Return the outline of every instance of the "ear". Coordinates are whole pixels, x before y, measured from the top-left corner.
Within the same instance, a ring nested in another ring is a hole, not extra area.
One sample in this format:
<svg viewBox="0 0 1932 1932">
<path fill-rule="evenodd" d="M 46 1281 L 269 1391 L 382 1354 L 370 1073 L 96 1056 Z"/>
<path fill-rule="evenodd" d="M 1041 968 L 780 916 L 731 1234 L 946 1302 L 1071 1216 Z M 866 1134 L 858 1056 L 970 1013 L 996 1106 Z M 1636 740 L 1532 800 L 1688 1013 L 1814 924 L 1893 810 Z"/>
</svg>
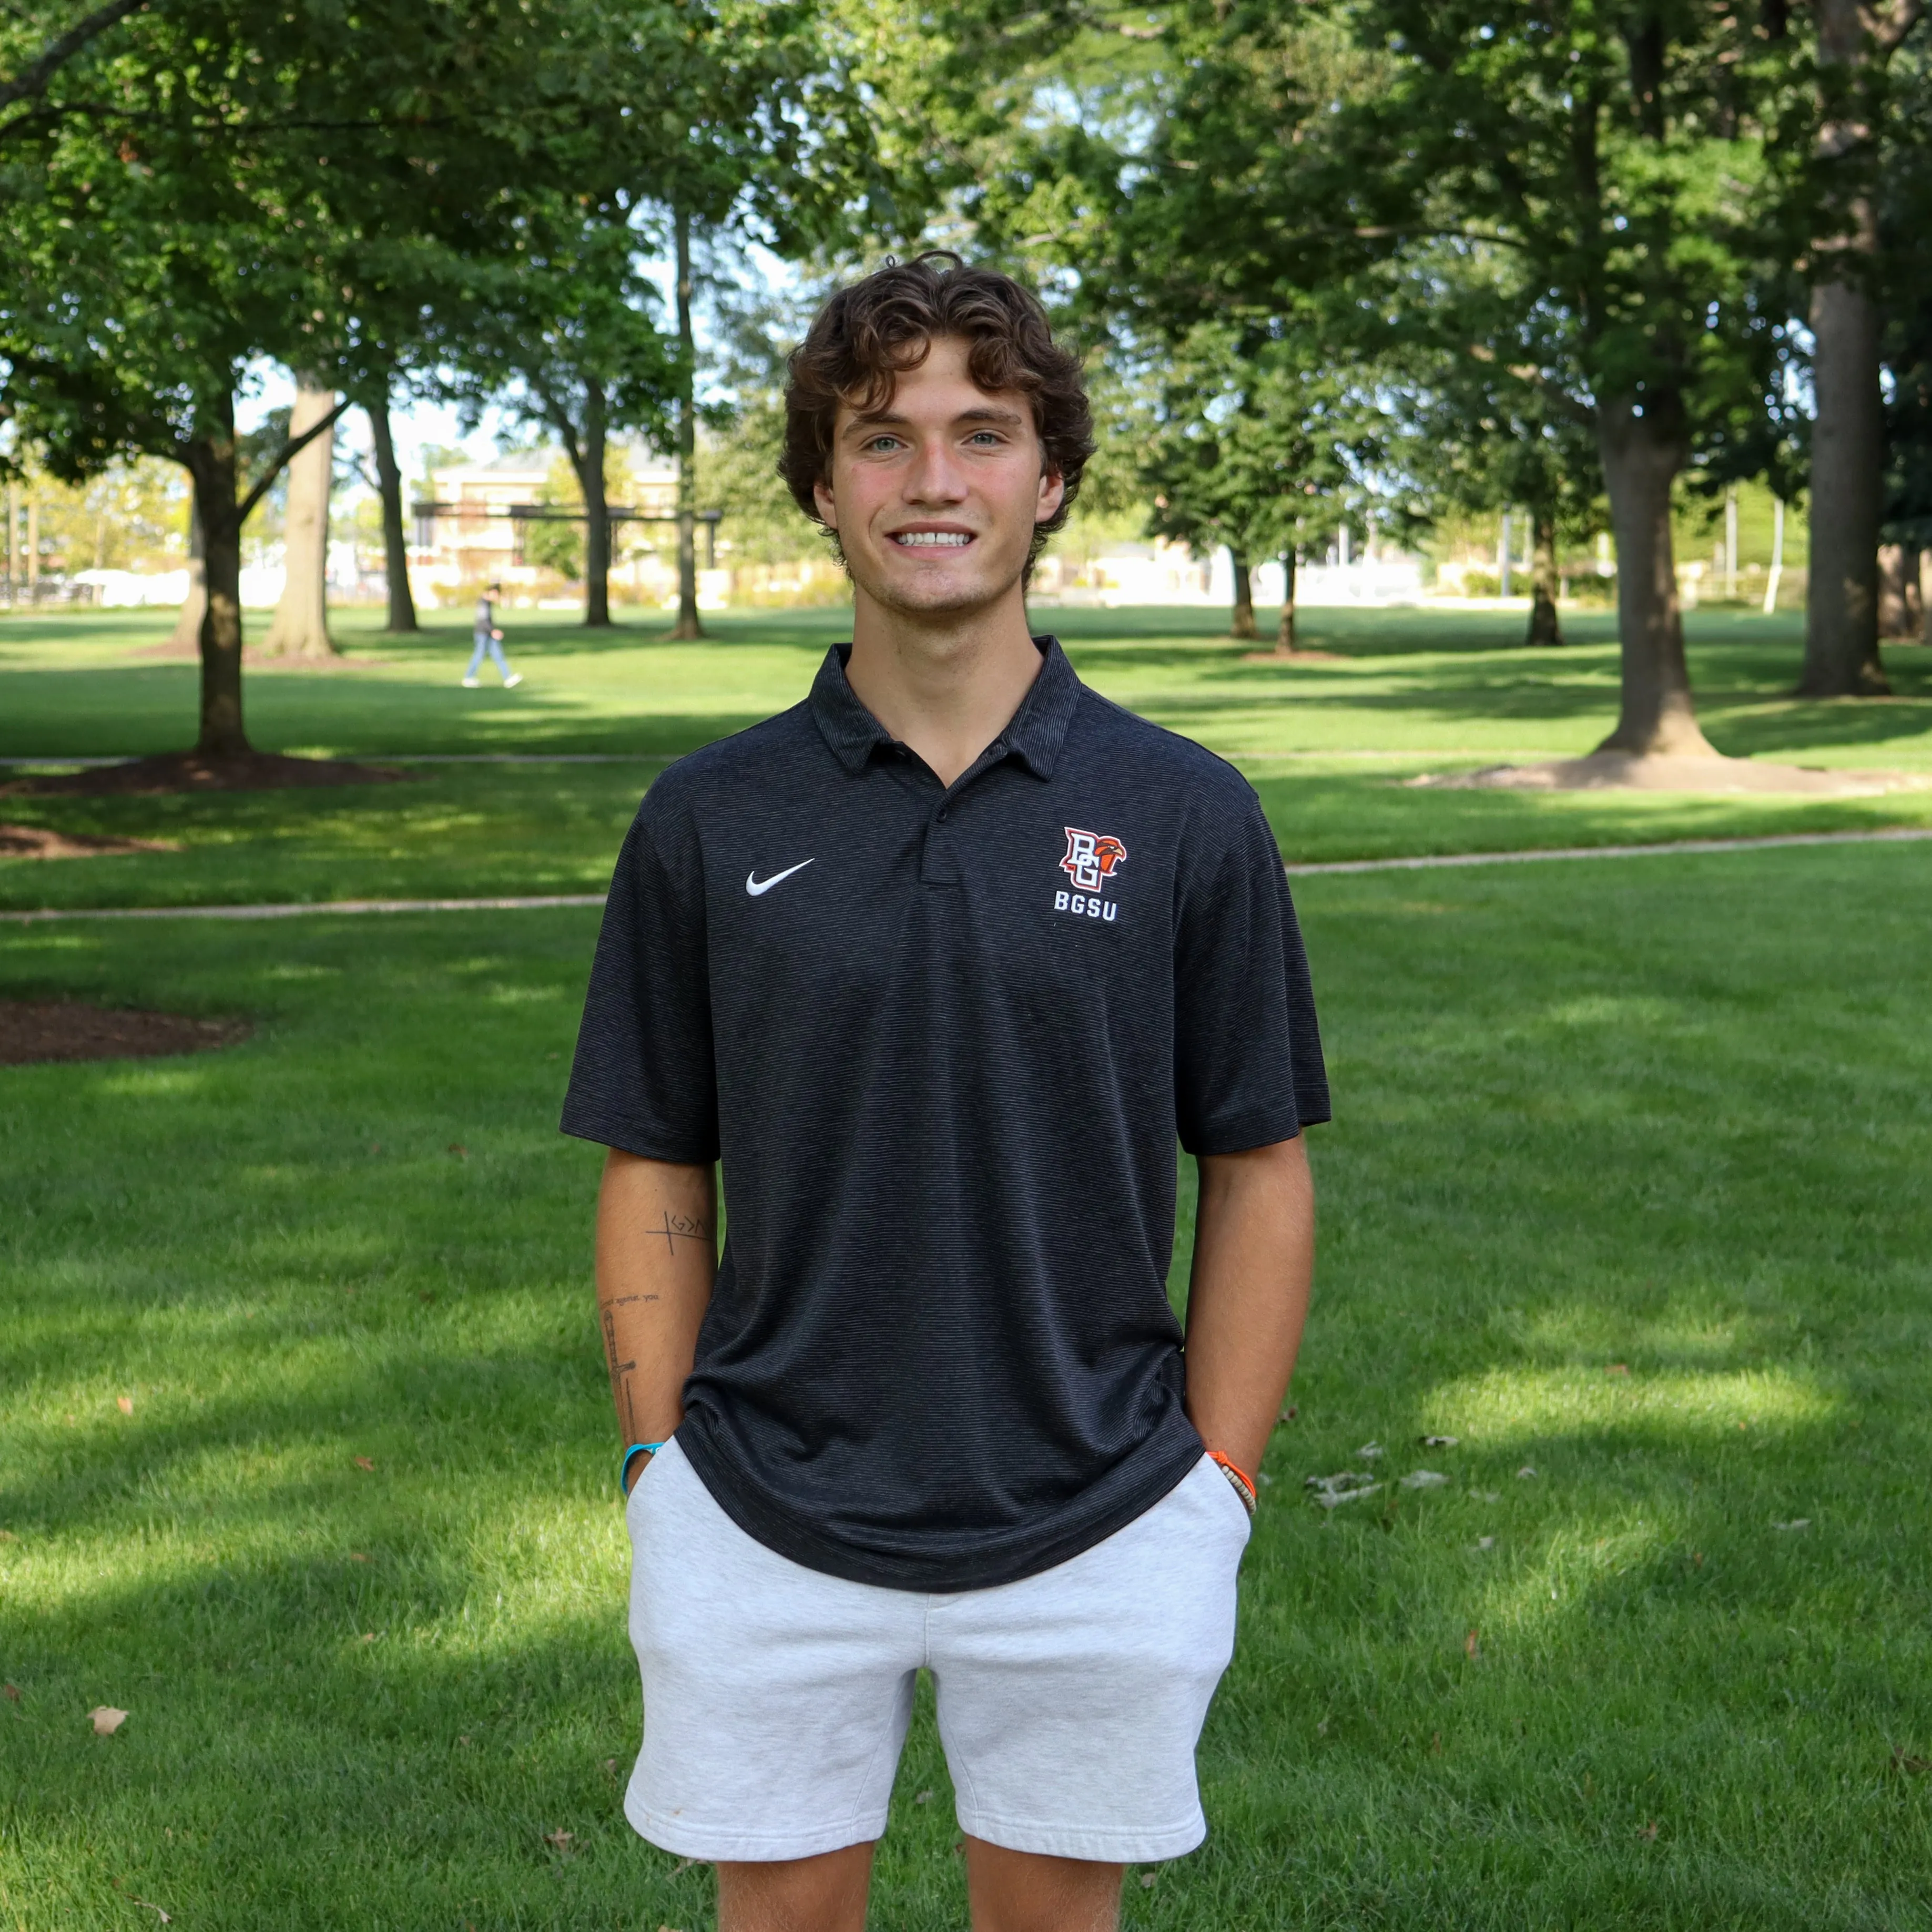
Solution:
<svg viewBox="0 0 1932 1932">
<path fill-rule="evenodd" d="M 836 500 L 830 484 L 822 478 L 814 484 L 814 499 L 820 520 L 828 527 L 836 529 Z"/>
<path fill-rule="evenodd" d="M 1058 470 L 1048 470 L 1042 472 L 1040 479 L 1035 518 L 1036 522 L 1045 521 L 1053 517 L 1058 511 L 1064 498 L 1065 492 L 1064 478 Z"/>
</svg>

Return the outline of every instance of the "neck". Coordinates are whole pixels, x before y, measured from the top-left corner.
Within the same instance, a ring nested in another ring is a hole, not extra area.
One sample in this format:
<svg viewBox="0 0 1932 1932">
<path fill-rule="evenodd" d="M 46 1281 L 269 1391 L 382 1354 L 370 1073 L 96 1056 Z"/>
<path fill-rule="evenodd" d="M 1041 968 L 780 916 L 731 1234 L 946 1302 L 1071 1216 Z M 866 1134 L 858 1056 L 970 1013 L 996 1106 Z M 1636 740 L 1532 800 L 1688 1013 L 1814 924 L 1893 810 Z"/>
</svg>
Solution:
<svg viewBox="0 0 1932 1932">
<path fill-rule="evenodd" d="M 1017 582 L 997 603 L 970 613 L 923 614 L 888 609 L 855 586 L 854 641 L 846 675 L 856 695 L 882 726 L 915 753 L 949 786 L 968 769 L 1010 722 L 1039 672 L 1042 660 L 1029 632 L 1022 587 Z"/>
</svg>

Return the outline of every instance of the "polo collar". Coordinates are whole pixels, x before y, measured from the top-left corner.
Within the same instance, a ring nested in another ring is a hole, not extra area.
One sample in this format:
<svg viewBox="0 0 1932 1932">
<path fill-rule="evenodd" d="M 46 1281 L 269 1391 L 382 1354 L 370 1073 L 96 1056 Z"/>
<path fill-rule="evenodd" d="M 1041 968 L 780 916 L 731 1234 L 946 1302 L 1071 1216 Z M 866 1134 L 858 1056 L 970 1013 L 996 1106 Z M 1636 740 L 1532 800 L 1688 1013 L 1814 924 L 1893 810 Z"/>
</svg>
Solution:
<svg viewBox="0 0 1932 1932">
<path fill-rule="evenodd" d="M 1051 635 L 1034 638 L 1044 658 L 1040 670 L 1000 738 L 1010 754 L 1017 756 L 1038 778 L 1050 778 L 1083 687 L 1057 639 Z M 875 750 L 890 748 L 896 741 L 853 692 L 845 673 L 851 646 L 846 643 L 831 647 L 816 675 L 808 700 L 818 728 L 844 769 L 855 775 L 863 770 Z"/>
</svg>

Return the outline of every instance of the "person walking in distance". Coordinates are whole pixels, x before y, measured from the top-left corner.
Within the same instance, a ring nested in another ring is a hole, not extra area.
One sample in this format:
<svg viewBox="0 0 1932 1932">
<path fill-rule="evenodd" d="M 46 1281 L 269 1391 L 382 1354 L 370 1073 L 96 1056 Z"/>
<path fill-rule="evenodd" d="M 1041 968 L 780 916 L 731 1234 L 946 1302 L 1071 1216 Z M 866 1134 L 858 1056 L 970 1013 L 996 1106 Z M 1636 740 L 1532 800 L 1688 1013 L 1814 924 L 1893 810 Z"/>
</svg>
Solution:
<svg viewBox="0 0 1932 1932">
<path fill-rule="evenodd" d="M 474 618 L 472 654 L 462 682 L 464 688 L 476 688 L 479 683 L 478 673 L 486 652 L 498 668 L 505 688 L 514 688 L 523 681 L 521 675 L 512 670 L 502 647 L 502 632 L 495 624 L 493 601 L 502 595 L 501 584 L 489 584 L 479 598 Z"/>
<path fill-rule="evenodd" d="M 853 640 L 830 651 L 802 703 L 673 764 L 645 796 L 616 864 L 562 1122 L 607 1150 L 597 1210 L 596 1293 L 620 1428 L 644 1732 L 624 1802 L 634 1829 L 670 1853 L 716 1864 L 720 1932 L 858 1932 L 919 1671 L 934 1678 L 976 1932 L 1113 1932 L 1125 1864 L 1176 1858 L 1204 1838 L 1194 1750 L 1234 1638 L 1237 1572 L 1255 1509 L 1256 1474 L 1296 1357 L 1313 1270 L 1313 1198 L 1304 1131 L 1330 1114 L 1310 976 L 1280 854 L 1253 790 L 1229 765 L 1089 692 L 1054 638 L 1030 635 L 1024 598 L 1031 563 L 1068 512 L 1094 445 L 1079 366 L 1017 283 L 938 253 L 884 267 L 832 295 L 791 358 L 782 473 L 802 509 L 827 531 L 854 583 Z M 1184 1330 L 1165 1292 L 1176 1210 L 1176 1137 L 1199 1164 L 1198 1228 Z M 730 1229 L 718 1257 L 715 1168 L 722 1154 Z"/>
</svg>

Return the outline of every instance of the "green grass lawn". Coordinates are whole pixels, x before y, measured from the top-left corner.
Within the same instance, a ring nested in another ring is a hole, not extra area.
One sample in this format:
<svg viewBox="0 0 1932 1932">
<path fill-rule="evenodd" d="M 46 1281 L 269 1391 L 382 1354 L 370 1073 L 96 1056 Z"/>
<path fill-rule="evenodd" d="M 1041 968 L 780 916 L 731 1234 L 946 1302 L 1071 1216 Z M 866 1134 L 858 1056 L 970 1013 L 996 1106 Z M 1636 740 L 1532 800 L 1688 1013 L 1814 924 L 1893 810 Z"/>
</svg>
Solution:
<svg viewBox="0 0 1932 1932">
<path fill-rule="evenodd" d="M 1203 1743 L 1210 1845 L 1128 1886 L 1127 1925 L 1190 1932 L 1274 1929 L 1932 1928 L 1932 1029 L 1926 1023 L 1932 848 L 1908 845 L 1306 880 L 1300 886 L 1340 1116 L 1315 1138 L 1324 1227 L 1317 1308 L 1244 1576 L 1241 1646 Z M 709 1925 L 710 1877 L 636 1841 L 619 1810 L 637 1723 L 611 1428 L 590 1313 L 589 1216 L 598 1156 L 554 1132 L 596 916 L 556 911 L 247 925 L 72 923 L 0 928 L 0 997 L 65 996 L 252 1018 L 247 1045 L 196 1058 L 0 1070 L 0 1678 L 20 1693 L 0 1700 L 0 1928 L 68 1932 L 170 1922 L 177 1928 L 640 1928 Z M 258 742 L 338 752 L 616 752 L 610 765 L 421 766 L 410 785 L 161 800 L 0 800 L 0 817 L 178 838 L 177 854 L 0 866 L 0 898 L 17 907 L 596 889 L 656 758 L 792 701 L 839 621 L 816 614 L 730 622 L 715 646 L 512 630 L 523 690 L 462 693 L 455 632 L 365 669 L 251 679 Z M 1614 706 L 1603 621 L 1556 657 L 1515 649 L 1514 619 L 1312 613 L 1339 666 L 1256 668 L 1189 613 L 1054 614 L 1085 675 L 1108 692 L 1240 758 L 1295 857 L 1574 843 L 1928 819 L 1922 794 L 1849 806 L 1499 797 L 1402 790 L 1414 770 L 1588 747 Z M 130 656 L 157 626 L 85 618 L 0 622 L 0 752 L 131 753 L 184 742 L 193 670 Z M 1932 769 L 1932 653 L 1895 652 L 1892 704 L 1800 706 L 1778 695 L 1796 662 L 1791 623 L 1704 614 L 1694 657 L 1709 730 L 1726 750 Z M 964 1898 L 943 1762 L 923 1707 L 903 1766 L 872 1918 L 881 1932 L 957 1932 Z M 1304 1477 L 1368 1469 L 1390 1486 L 1328 1514 L 1304 1498 Z M 92 1734 L 96 1705 L 132 1713 L 113 1738 Z M 1424 1466 L 1450 1481 L 1411 1491 L 1392 1480 Z"/>
<path fill-rule="evenodd" d="M 1132 1928 L 1899 1928 L 1928 1924 L 1932 1781 L 1894 1762 L 1932 1756 L 1932 1034 L 1924 1024 L 1927 850 L 1858 849 L 1305 882 L 1302 897 L 1340 1106 L 1315 1148 L 1324 1221 L 1318 1304 L 1244 1579 L 1242 1643 L 1203 1746 L 1210 1844 L 1128 1888 Z M 608 1403 L 590 1324 L 589 1215 L 597 1156 L 553 1132 L 595 916 L 564 912 L 253 926 L 37 927 L 7 939 L 4 988 L 253 1016 L 249 1044 L 201 1058 L 0 1070 L 6 1211 L 0 1217 L 0 1668 L 20 1698 L 0 1704 L 0 1923 L 49 1931 L 138 1924 L 136 1896 L 190 1928 L 702 1927 L 709 1879 L 634 1840 L 618 1809 L 636 1724 Z M 894 1932 L 939 1932 L 964 1920 L 949 1792 L 928 1713 L 907 1754 L 873 1922 Z M 1321 1511 L 1302 1496 L 1307 1474 L 1425 1466 L 1452 1480 Z M 102 1703 L 133 1714 L 114 1738 L 92 1736 L 86 1714 Z"/>
<path fill-rule="evenodd" d="M 343 615 L 348 668 L 251 671 L 248 693 L 253 735 L 264 748 L 364 756 L 598 754 L 626 763 L 571 766 L 416 764 L 410 784 L 216 798 L 0 800 L 0 816 L 62 830 L 166 838 L 180 848 L 166 854 L 0 866 L 0 907 L 147 904 L 601 890 L 620 832 L 658 762 L 796 700 L 847 620 L 838 610 L 716 619 L 716 641 L 673 646 L 635 622 L 604 637 L 512 613 L 512 648 L 528 681 L 515 692 L 459 688 L 467 632 L 454 620 L 415 643 L 377 638 L 362 613 Z M 1489 613 L 1312 611 L 1308 641 L 1343 661 L 1292 668 L 1248 662 L 1211 611 L 1042 612 L 1064 634 L 1081 673 L 1105 693 L 1235 759 L 1256 784 L 1288 856 L 1304 861 L 1932 823 L 1932 790 L 1848 801 L 1419 792 L 1400 782 L 1421 772 L 1588 750 L 1615 722 L 1616 655 L 1607 616 L 1572 616 L 1573 645 L 1559 652 L 1524 650 L 1516 617 Z M 154 615 L 104 614 L 0 620 L 0 755 L 99 756 L 177 748 L 191 737 L 196 668 L 141 656 L 166 629 Z M 1882 765 L 1932 774 L 1932 653 L 1906 646 L 1890 654 L 1898 695 L 1886 702 L 1799 703 L 1784 695 L 1798 659 L 1797 620 L 1712 610 L 1693 617 L 1694 662 L 1706 728 L 1721 750 L 1814 764 Z"/>
</svg>

